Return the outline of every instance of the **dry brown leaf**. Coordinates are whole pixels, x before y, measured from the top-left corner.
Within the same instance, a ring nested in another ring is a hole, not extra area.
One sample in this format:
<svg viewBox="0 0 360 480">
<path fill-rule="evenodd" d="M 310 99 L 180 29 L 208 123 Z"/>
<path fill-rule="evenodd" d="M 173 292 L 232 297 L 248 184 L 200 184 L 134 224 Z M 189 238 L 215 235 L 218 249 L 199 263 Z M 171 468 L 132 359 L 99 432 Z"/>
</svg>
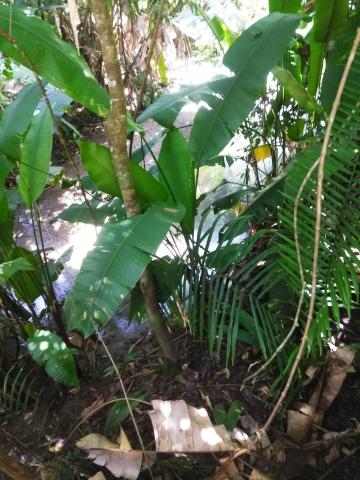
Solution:
<svg viewBox="0 0 360 480">
<path fill-rule="evenodd" d="M 213 426 L 207 412 L 204 408 L 198 409 L 187 405 L 183 400 L 171 401 L 153 400 L 152 403 L 154 410 L 149 412 L 149 415 L 153 426 L 157 452 L 205 452 L 228 451 L 234 450 L 234 446 L 224 425 Z"/>
<path fill-rule="evenodd" d="M 99 434 L 89 434 L 77 442 L 77 447 L 83 449 L 88 450 L 89 454 L 88 457 L 97 465 L 106 467 L 114 476 L 118 478 L 122 477 L 129 480 L 137 480 L 143 461 L 143 451 L 129 450 L 127 448 L 131 447 L 124 431 L 120 435 L 121 444 L 117 444 L 112 442 L 105 437 Z"/>
<path fill-rule="evenodd" d="M 238 428 L 235 428 L 232 433 L 232 438 L 245 448 L 246 448 L 251 451 L 251 450 L 255 451 L 257 448 L 256 442 L 245 432 Z"/>
<path fill-rule="evenodd" d="M 271 480 L 271 477 L 270 477 L 264 473 L 259 471 L 260 470 L 254 469 L 253 470 L 249 478 L 251 479 L 249 480 Z"/>
<path fill-rule="evenodd" d="M 309 440 L 314 419 L 314 417 L 303 413 L 301 411 L 297 411 L 289 410 L 287 420 L 287 433 L 291 440 L 298 445 L 302 445 Z"/>
<path fill-rule="evenodd" d="M 209 409 L 213 410 L 213 407 L 210 400 L 209 396 L 200 388 L 199 387 L 199 392 L 202 399 L 203 400 L 204 400 L 206 404 Z"/>
<path fill-rule="evenodd" d="M 252 416 L 248 415 L 241 415 L 239 419 L 239 422 L 242 428 L 243 429 L 250 435 L 256 432 L 259 428 L 260 427 L 258 423 Z"/>
<path fill-rule="evenodd" d="M 341 452 L 338 446 L 335 445 L 331 447 L 328 454 L 324 457 L 324 461 L 328 464 L 330 464 L 334 462 L 340 458 L 341 456 Z"/>
<path fill-rule="evenodd" d="M 348 371 L 355 357 L 355 352 L 346 346 L 338 349 L 330 354 L 329 354 L 328 359 L 326 373 L 316 415 L 316 422 L 318 425 L 322 423 L 323 416 L 338 394 L 346 377 Z"/>
<path fill-rule="evenodd" d="M 90 476 L 88 480 L 106 480 L 106 478 L 102 472 L 98 472 L 98 473 L 91 477 Z"/>
<path fill-rule="evenodd" d="M 217 478 L 217 480 L 244 480 L 244 478 L 240 473 L 234 461 L 233 461 L 224 466 L 220 467 L 221 472 Z M 220 463 L 222 464 L 226 464 L 228 460 L 228 458 L 222 458 L 224 459 L 220 459 Z"/>
</svg>

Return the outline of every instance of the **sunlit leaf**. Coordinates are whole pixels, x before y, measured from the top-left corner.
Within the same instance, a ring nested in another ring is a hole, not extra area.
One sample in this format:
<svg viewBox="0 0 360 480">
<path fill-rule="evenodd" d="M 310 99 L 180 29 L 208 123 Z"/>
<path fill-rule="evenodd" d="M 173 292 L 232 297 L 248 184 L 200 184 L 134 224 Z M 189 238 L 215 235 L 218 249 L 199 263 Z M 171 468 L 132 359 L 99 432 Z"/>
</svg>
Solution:
<svg viewBox="0 0 360 480">
<path fill-rule="evenodd" d="M 50 377 L 52 377 L 55 381 L 72 386 L 79 386 L 79 381 L 77 375 L 75 361 L 70 349 L 69 349 L 61 338 L 55 334 L 47 330 L 36 330 L 36 331 L 27 342 L 28 349 L 34 361 L 44 368 Z"/>
</svg>

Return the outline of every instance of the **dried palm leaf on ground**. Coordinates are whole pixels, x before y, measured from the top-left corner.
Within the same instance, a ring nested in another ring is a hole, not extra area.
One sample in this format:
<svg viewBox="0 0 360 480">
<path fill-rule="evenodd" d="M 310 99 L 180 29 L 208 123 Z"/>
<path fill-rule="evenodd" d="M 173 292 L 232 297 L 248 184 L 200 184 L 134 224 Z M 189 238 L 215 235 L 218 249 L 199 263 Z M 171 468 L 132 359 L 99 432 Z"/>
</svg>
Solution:
<svg viewBox="0 0 360 480">
<path fill-rule="evenodd" d="M 222 425 L 213 426 L 208 414 L 204 408 L 197 409 L 186 404 L 183 400 L 173 401 L 152 400 L 154 410 L 149 412 L 154 432 L 157 453 L 178 453 L 217 452 L 232 451 L 236 449 L 236 445 L 232 442 L 226 428 Z M 117 478 L 123 477 L 129 480 L 136 480 L 142 468 L 150 468 L 156 458 L 156 452 L 144 452 L 140 450 L 133 450 L 124 431 L 122 429 L 117 443 L 112 442 L 102 435 L 96 434 L 89 434 L 77 442 L 77 448 L 88 450 L 89 454 L 88 458 L 92 459 L 95 464 L 106 467 Z"/>
</svg>

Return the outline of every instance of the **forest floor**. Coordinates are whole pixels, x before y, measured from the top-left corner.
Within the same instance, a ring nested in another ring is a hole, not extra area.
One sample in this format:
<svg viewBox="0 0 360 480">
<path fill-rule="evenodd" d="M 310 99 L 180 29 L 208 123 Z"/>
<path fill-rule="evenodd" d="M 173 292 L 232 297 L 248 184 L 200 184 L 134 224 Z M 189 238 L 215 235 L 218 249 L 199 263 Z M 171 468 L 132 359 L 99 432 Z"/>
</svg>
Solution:
<svg viewBox="0 0 360 480">
<path fill-rule="evenodd" d="M 83 372 L 80 389 L 67 389 L 51 382 L 39 368 L 28 365 L 25 356 L 19 363 L 37 379 L 31 386 L 31 396 L 25 412 L 16 411 L 0 418 L 0 447 L 32 468 L 34 479 L 73 479 L 88 478 L 99 470 L 75 444 L 81 438 L 90 433 L 100 433 L 115 441 L 119 428 L 110 428 L 125 416 L 121 424 L 134 449 L 140 447 L 131 418 L 125 414 L 126 408 L 123 401 L 119 403 L 117 413 L 110 413 L 115 401 L 125 397 L 118 379 L 111 371 L 111 362 L 100 343 L 96 351 L 97 362 L 91 365 L 86 354 L 82 351 L 77 355 Z M 172 333 L 180 358 L 186 361 L 181 374 L 175 377 L 167 372 L 159 357 L 158 349 L 151 334 L 144 332 L 124 341 L 114 357 L 129 398 L 149 402 L 155 399 L 172 400 L 183 400 L 189 405 L 206 408 L 209 413 L 219 404 L 227 408 L 235 401 L 239 401 L 241 408 L 237 426 L 251 438 L 264 423 L 272 409 L 271 384 L 275 378 L 267 375 L 245 388 L 242 382 L 249 372 L 249 367 L 259 361 L 259 351 L 240 344 L 233 367 L 226 369 L 223 356 L 209 355 L 208 346 L 190 336 L 188 331 L 183 330 Z M 359 439 L 360 435 L 360 380 L 358 372 L 360 365 L 356 362 L 352 373 L 348 374 L 338 396 L 326 413 L 323 423 L 313 431 L 311 442 L 318 441 L 310 456 L 305 447 L 299 448 L 286 437 L 286 410 L 277 416 L 269 433 L 270 440 L 284 455 L 284 463 L 276 464 L 257 457 L 257 464 L 268 476 L 250 477 L 254 456 L 247 456 L 236 463 L 242 475 L 228 478 L 326 479 L 360 479 Z M 194 479 L 208 479 L 223 455 L 203 454 L 190 454 L 179 456 L 162 454 L 153 470 L 159 479 Z M 148 413 L 152 405 L 140 403 L 134 407 L 134 416 L 144 443 L 149 450 L 154 450 L 154 437 Z M 295 394 L 295 400 L 304 404 L 319 381 L 320 369 L 316 380 Z M 151 478 L 146 470 L 140 477 L 144 480 Z M 114 478 L 105 468 L 104 473 L 108 480 Z"/>
</svg>

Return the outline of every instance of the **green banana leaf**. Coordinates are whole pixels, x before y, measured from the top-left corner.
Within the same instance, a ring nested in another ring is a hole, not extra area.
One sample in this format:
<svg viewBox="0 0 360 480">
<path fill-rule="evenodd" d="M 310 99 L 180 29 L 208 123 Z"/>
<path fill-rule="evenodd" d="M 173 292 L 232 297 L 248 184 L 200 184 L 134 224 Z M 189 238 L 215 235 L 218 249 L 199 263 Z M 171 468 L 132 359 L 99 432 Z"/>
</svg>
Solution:
<svg viewBox="0 0 360 480">
<path fill-rule="evenodd" d="M 110 149 L 101 145 L 89 141 L 81 140 L 79 144 L 81 159 L 91 178 L 99 188 L 100 190 L 113 196 L 122 197 L 114 166 Z M 148 204 L 166 200 L 168 195 L 166 191 L 160 183 L 155 178 L 132 160 L 130 162 L 130 170 L 134 183 L 135 188 L 140 199 Z"/>
<path fill-rule="evenodd" d="M 39 110 L 32 120 L 28 131 L 24 139 L 21 155 L 20 172 L 19 191 L 27 207 L 30 207 L 40 196 L 46 184 L 48 177 L 52 149 L 53 123 L 51 115 L 48 109 L 44 106 L 43 110 Z"/>
<path fill-rule="evenodd" d="M 269 12 L 271 13 L 275 12 L 290 13 L 297 13 L 300 11 L 301 7 L 301 0 L 269 0 Z"/>
<path fill-rule="evenodd" d="M 173 124 L 184 105 L 192 101 L 195 102 L 200 102 L 201 98 L 206 94 L 211 95 L 212 92 L 207 82 L 205 84 L 185 86 L 181 87 L 178 92 L 171 94 L 166 94 L 162 96 L 137 117 L 137 122 L 143 122 L 150 118 L 152 118 L 162 125 L 167 128 L 172 128 Z"/>
<path fill-rule="evenodd" d="M 168 132 L 162 144 L 158 162 L 158 166 L 160 174 L 160 182 L 169 193 L 175 203 L 185 205 L 186 211 L 182 224 L 189 234 L 193 231 L 195 211 L 195 191 L 194 162 L 186 140 L 179 130 L 174 129 Z"/>
<path fill-rule="evenodd" d="M 317 92 L 320 84 L 323 66 L 323 63 L 325 54 L 326 44 L 324 43 L 317 42 L 314 37 L 314 33 L 312 30 L 310 40 L 310 52 L 309 67 L 307 79 L 308 84 L 307 89 L 310 96 L 316 97 Z"/>
<path fill-rule="evenodd" d="M 207 84 L 213 93 L 202 98 L 208 104 L 199 110 L 195 118 L 191 133 L 190 146 L 194 156 L 195 166 L 209 164 L 229 141 L 250 112 L 256 100 L 261 93 L 268 73 L 275 65 L 284 52 L 300 20 L 300 16 L 291 14 L 273 13 L 255 23 L 239 37 L 224 56 L 224 65 L 233 72 L 233 76 L 211 82 Z"/>
<path fill-rule="evenodd" d="M 327 57 L 326 68 L 322 85 L 321 94 L 321 104 L 327 112 L 330 112 L 339 84 L 342 74 L 356 34 L 356 30 L 360 27 L 360 12 L 349 18 L 343 29 L 340 31 L 334 39 L 335 47 L 334 49 L 330 51 Z M 356 78 L 358 86 L 360 83 L 360 73 L 359 73 Z"/>
<path fill-rule="evenodd" d="M 301 108 L 311 113 L 319 108 L 315 100 L 306 90 L 294 77 L 289 71 L 280 67 L 276 67 L 273 69 L 273 73 L 277 79 L 280 84 L 284 87 L 287 92 L 297 103 Z"/>
<path fill-rule="evenodd" d="M 6 257 L 0 257 L 1 261 L 9 262 L 21 258 L 34 268 L 28 269 L 23 269 L 13 273 L 9 281 L 10 284 L 14 290 L 17 298 L 25 301 L 26 303 L 31 304 L 34 300 L 40 296 L 43 290 L 43 273 L 41 267 L 41 263 L 38 257 L 22 247 L 18 247 L 14 245 L 8 245 L 7 248 Z M 3 232 L 1 231 L 0 236 L 1 241 Z M 3 230 L 4 226 L 2 223 L 1 227 Z M 12 226 L 10 223 L 8 227 Z"/>
<path fill-rule="evenodd" d="M 0 51 L 17 62 L 31 69 L 35 69 L 36 72 L 55 86 L 66 93 L 75 100 L 101 116 L 106 117 L 110 109 L 110 100 L 104 89 L 97 83 L 85 61 L 78 53 L 74 46 L 62 40 L 51 25 L 35 16 L 28 16 L 15 6 L 0 6 Z M 18 48 L 17 49 L 7 36 L 11 31 L 11 38 Z"/>
<path fill-rule="evenodd" d="M 0 152 L 8 156 L 11 160 L 18 161 L 20 158 L 20 147 L 23 135 L 27 129 L 32 119 L 33 114 L 41 98 L 41 93 L 37 84 L 33 83 L 26 86 L 19 92 L 14 101 L 7 106 L 1 119 L 0 126 Z"/>
<path fill-rule="evenodd" d="M 0 201 L 5 194 L 5 181 L 8 174 L 13 168 L 13 165 L 9 162 L 5 156 L 0 153 Z M 7 216 L 4 216 L 4 212 L 0 210 L 0 222 L 1 222 L 3 218 L 7 219 Z"/>
<path fill-rule="evenodd" d="M 25 270 L 31 270 L 35 267 L 25 260 L 25 259 L 20 257 L 15 259 L 11 261 L 5 262 L 0 264 L 0 284 L 7 282 L 11 276 L 20 271 Z"/>
<path fill-rule="evenodd" d="M 107 323 L 130 292 L 151 260 L 153 255 L 165 237 L 172 223 L 181 221 L 186 210 L 182 207 L 173 208 L 158 205 L 149 208 L 144 214 L 129 218 L 119 223 L 113 224 L 106 224 L 102 229 L 94 248 L 87 256 L 76 279 L 73 292 L 68 296 L 65 304 L 69 328 L 79 330 L 87 336 L 94 332 L 94 322 L 102 326 Z"/>
<path fill-rule="evenodd" d="M 327 43 L 335 37 L 337 33 L 341 31 L 347 19 L 348 13 L 348 0 L 317 0 L 314 19 L 314 38 L 316 42 L 323 43 Z"/>
<path fill-rule="evenodd" d="M 126 212 L 122 202 L 119 198 L 115 198 L 109 202 L 104 202 L 97 199 L 92 199 L 90 202 L 91 212 L 87 203 L 85 202 L 78 204 L 73 204 L 64 210 L 50 221 L 53 223 L 58 220 L 63 220 L 72 223 L 87 223 L 91 224 L 94 223 L 94 218 L 97 225 L 103 225 L 108 219 L 119 221 L 122 219 L 126 218 Z"/>
</svg>

